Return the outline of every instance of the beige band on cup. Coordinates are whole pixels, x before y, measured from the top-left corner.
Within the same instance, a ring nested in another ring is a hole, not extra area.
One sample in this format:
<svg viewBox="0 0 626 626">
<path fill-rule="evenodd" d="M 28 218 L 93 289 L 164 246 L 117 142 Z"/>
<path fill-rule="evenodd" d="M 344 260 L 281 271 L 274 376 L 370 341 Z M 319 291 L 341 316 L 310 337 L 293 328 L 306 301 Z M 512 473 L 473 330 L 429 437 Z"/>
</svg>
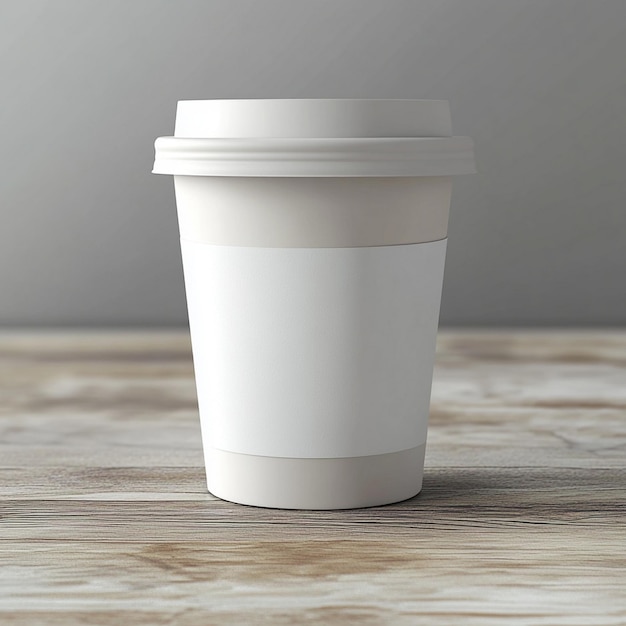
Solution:
<svg viewBox="0 0 626 626">
<path fill-rule="evenodd" d="M 277 508 L 322 510 L 355 508 L 382 505 L 407 499 L 416 495 L 422 489 L 425 449 L 425 443 L 415 448 L 386 454 L 357 457 L 331 458 L 300 458 L 268 457 L 242 454 L 206 447 L 205 458 L 208 490 L 214 495 L 222 499 L 248 505 Z"/>
<path fill-rule="evenodd" d="M 451 177 L 400 177 L 306 178 L 174 176 L 180 232 L 182 239 L 217 245 L 272 247 L 347 247 L 410 244 L 441 240 L 447 236 L 451 183 Z"/>
</svg>

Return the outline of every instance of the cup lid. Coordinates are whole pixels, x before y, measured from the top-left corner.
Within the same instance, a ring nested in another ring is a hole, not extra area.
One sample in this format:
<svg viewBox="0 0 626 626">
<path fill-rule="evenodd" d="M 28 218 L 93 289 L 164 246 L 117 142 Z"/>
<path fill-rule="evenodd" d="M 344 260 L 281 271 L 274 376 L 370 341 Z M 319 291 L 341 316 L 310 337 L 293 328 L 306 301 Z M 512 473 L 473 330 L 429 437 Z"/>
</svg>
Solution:
<svg viewBox="0 0 626 626">
<path fill-rule="evenodd" d="M 156 155 L 153 172 L 163 174 L 221 176 L 428 176 L 474 173 L 473 142 L 468 137 L 452 137 L 449 107 L 445 100 L 342 99 L 271 99 L 267 100 L 192 100 L 178 102 L 174 137 L 160 137 L 155 143 Z"/>
</svg>

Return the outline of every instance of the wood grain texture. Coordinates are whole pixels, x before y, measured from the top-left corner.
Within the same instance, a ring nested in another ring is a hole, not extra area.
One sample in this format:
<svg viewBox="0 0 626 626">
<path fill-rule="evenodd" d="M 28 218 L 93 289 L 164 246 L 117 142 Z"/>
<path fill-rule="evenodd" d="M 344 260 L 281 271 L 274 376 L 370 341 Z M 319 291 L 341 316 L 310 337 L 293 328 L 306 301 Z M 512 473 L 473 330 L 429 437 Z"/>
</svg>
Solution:
<svg viewBox="0 0 626 626">
<path fill-rule="evenodd" d="M 416 624 L 621 625 L 626 621 L 626 332 L 449 332 L 440 333 L 423 493 L 401 504 L 369 509 L 330 512 L 282 511 L 233 505 L 206 493 L 189 337 L 174 332 L 3 334 L 0 338 L 0 624 L 269 624 L 410 625 Z"/>
</svg>

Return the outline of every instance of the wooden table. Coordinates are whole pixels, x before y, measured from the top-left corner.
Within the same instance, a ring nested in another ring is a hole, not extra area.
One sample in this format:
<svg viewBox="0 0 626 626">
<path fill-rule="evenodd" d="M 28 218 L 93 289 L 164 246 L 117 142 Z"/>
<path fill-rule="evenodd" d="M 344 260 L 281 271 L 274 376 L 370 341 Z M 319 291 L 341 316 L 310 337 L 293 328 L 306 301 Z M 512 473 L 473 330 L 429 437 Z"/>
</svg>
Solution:
<svg viewBox="0 0 626 626">
<path fill-rule="evenodd" d="M 3 334 L 0 343 L 0 624 L 134 624 L 395 625 L 433 624 L 626 625 L 626 332 L 441 332 L 435 377 L 424 489 L 419 497 L 393 506 L 337 512 L 282 511 L 240 506 L 221 501 L 206 492 L 189 341 L 184 333 Z"/>
</svg>

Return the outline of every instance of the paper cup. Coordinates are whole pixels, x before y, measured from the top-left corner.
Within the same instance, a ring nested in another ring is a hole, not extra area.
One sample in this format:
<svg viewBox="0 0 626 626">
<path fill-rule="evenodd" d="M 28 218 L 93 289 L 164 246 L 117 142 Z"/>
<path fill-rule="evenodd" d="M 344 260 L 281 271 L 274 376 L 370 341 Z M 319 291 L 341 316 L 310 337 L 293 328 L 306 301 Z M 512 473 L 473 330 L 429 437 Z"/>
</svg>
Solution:
<svg viewBox="0 0 626 626">
<path fill-rule="evenodd" d="M 208 487 L 215 496 L 238 503 L 277 508 L 336 509 L 381 505 L 410 498 L 421 490 L 436 337 L 446 248 L 451 176 L 473 172 L 473 148 L 469 138 L 452 137 L 447 102 L 411 100 L 218 100 L 178 102 L 175 137 L 157 139 L 154 172 L 174 175 L 189 318 Z"/>
</svg>

